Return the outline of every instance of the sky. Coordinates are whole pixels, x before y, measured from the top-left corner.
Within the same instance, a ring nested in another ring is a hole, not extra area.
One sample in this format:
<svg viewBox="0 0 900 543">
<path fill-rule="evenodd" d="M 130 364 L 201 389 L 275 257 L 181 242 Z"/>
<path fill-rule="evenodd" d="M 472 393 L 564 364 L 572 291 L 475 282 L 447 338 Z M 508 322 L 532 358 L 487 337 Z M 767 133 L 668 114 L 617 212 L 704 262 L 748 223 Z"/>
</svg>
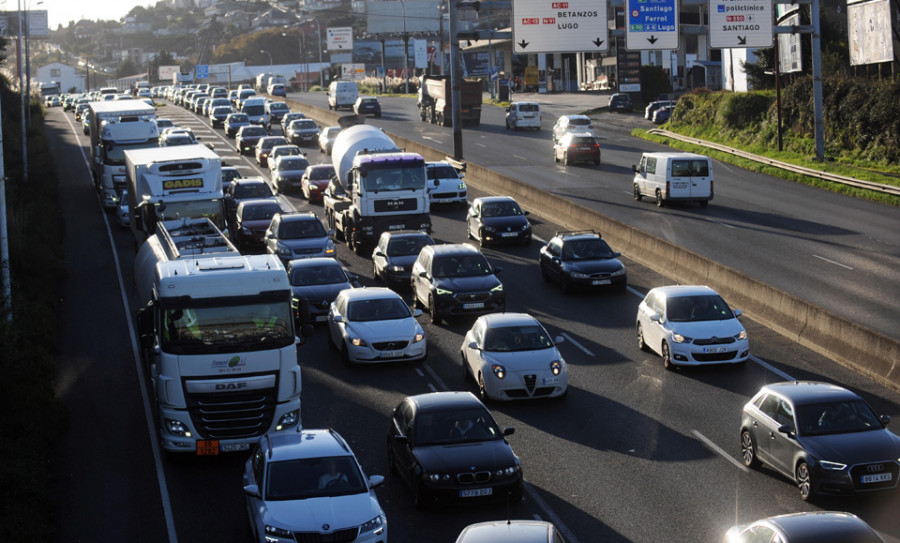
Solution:
<svg viewBox="0 0 900 543">
<path fill-rule="evenodd" d="M 4 0 L 2 4 L 5 11 L 15 11 L 21 3 L 22 9 L 43 10 L 48 11 L 49 28 L 54 31 L 59 24 L 65 27 L 72 21 L 76 21 L 83 18 L 93 20 L 118 20 L 130 11 L 135 5 L 151 6 L 155 5 L 156 1 L 140 0 L 44 0 L 39 4 L 40 0 Z"/>
</svg>

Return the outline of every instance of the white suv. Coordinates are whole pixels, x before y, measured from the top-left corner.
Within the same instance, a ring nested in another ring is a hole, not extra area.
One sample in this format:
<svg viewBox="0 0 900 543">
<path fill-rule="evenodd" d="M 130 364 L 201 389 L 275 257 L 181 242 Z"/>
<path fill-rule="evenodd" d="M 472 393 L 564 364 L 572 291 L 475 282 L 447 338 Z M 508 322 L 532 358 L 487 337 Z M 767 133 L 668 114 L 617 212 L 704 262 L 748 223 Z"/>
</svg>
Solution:
<svg viewBox="0 0 900 543">
<path fill-rule="evenodd" d="M 462 178 L 466 174 L 458 172 L 449 162 L 441 161 L 437 162 L 426 162 L 426 177 L 430 204 L 457 204 L 463 206 L 467 205 L 467 187 Z"/>
<path fill-rule="evenodd" d="M 270 434 L 260 439 L 246 463 L 243 481 L 246 504 L 254 540 L 261 543 L 294 542 L 296 534 L 328 541 L 353 541 L 357 543 L 387 543 L 387 519 L 372 488 L 384 482 L 384 477 L 379 475 L 367 477 L 346 441 L 334 430 L 299 429 L 295 431 Z"/>
<path fill-rule="evenodd" d="M 556 122 L 553 127 L 552 132 L 553 143 L 556 143 L 561 137 L 567 133 L 578 132 L 580 133 L 585 132 L 595 136 L 593 122 L 587 115 L 562 115 Z"/>
</svg>

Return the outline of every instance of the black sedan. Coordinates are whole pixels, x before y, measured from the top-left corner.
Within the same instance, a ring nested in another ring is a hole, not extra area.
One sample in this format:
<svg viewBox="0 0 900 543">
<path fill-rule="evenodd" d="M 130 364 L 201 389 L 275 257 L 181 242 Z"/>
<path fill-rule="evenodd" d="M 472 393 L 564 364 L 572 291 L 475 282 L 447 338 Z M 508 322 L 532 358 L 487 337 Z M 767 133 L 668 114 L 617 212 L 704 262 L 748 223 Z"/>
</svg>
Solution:
<svg viewBox="0 0 900 543">
<path fill-rule="evenodd" d="M 287 263 L 286 269 L 293 295 L 292 302 L 292 307 L 298 323 L 313 323 L 326 321 L 331 303 L 336 299 L 339 292 L 358 286 L 357 276 L 345 270 L 336 259 L 328 257 L 317 257 L 313 258 L 293 260 Z"/>
<path fill-rule="evenodd" d="M 494 196 L 475 199 L 470 206 L 466 221 L 467 233 L 468 237 L 477 240 L 482 247 L 495 243 L 517 242 L 527 245 L 531 243 L 532 235 L 532 227 L 526 216 L 530 212 L 522 210 L 513 198 L 506 196 Z"/>
<path fill-rule="evenodd" d="M 418 509 L 438 503 L 476 503 L 486 501 L 521 501 L 523 494 L 523 475 L 520 461 L 505 438 L 515 432 L 511 427 L 501 430 L 487 408 L 471 392 L 436 392 L 407 397 L 393 410 L 387 436 L 387 453 L 390 466 L 412 490 L 414 502 Z"/>
<path fill-rule="evenodd" d="M 254 252 L 261 252 L 265 249 L 264 236 L 274 215 L 283 212 L 278 201 L 268 198 L 241 200 L 236 209 L 233 238 L 235 244 L 243 254 Z"/>
<path fill-rule="evenodd" d="M 389 231 L 382 233 L 372 255 L 374 279 L 382 279 L 389 288 L 405 287 L 410 284 L 410 278 L 411 270 L 422 248 L 427 245 L 434 245 L 434 241 L 427 233 L 418 231 Z"/>
<path fill-rule="evenodd" d="M 809 500 L 817 494 L 859 494 L 896 488 L 900 471 L 900 438 L 885 428 L 890 419 L 885 415 L 879 417 L 865 401 L 856 394 L 839 386 L 824 383 L 795 381 L 766 385 L 744 406 L 740 432 L 740 440 L 743 462 L 747 467 L 757 467 L 763 462 L 797 483 L 803 500 Z"/>
<path fill-rule="evenodd" d="M 255 147 L 258 141 L 262 138 L 268 136 L 268 133 L 264 127 L 256 125 L 248 125 L 240 128 L 237 132 L 235 138 L 235 144 L 238 151 L 241 155 L 250 154 L 254 154 Z"/>
<path fill-rule="evenodd" d="M 625 267 L 618 258 L 621 253 L 614 252 L 604 240 L 595 231 L 576 231 L 574 232 L 559 232 L 539 251 L 539 261 L 542 277 L 545 282 L 559 282 L 564 293 L 569 293 L 577 288 L 586 289 L 614 289 L 620 291 L 627 287 L 627 277 Z"/>
</svg>

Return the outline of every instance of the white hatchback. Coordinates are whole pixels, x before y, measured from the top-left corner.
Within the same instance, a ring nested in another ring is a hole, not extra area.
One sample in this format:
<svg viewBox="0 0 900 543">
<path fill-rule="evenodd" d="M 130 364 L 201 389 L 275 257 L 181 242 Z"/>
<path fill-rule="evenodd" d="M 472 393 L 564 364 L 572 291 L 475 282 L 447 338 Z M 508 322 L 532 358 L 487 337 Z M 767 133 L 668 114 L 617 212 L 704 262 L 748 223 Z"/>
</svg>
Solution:
<svg viewBox="0 0 900 543">
<path fill-rule="evenodd" d="M 340 292 L 330 308 L 328 316 L 330 347 L 340 351 L 345 362 L 358 363 L 375 363 L 422 360 L 427 356 L 427 344 L 424 330 L 415 318 L 422 314 L 421 310 L 412 311 L 399 294 L 387 288 L 378 287 L 345 290 Z"/>
<path fill-rule="evenodd" d="M 666 368 L 671 369 L 681 365 L 695 365 L 737 363 L 744 363 L 749 358 L 749 343 L 747 333 L 737 318 L 742 312 L 738 309 L 732 310 L 714 290 L 706 286 L 676 285 L 655 288 L 649 291 L 639 306 L 636 319 L 636 330 L 639 348 L 645 351 L 653 351 L 660 355 Z"/>
<path fill-rule="evenodd" d="M 564 341 L 561 336 L 552 340 L 544 327 L 532 316 L 522 313 L 494 313 L 480 316 L 466 335 L 460 349 L 466 379 L 475 379 L 482 400 L 507 400 L 561 397 L 566 395 L 568 383 L 568 368 L 555 344 Z"/>
</svg>

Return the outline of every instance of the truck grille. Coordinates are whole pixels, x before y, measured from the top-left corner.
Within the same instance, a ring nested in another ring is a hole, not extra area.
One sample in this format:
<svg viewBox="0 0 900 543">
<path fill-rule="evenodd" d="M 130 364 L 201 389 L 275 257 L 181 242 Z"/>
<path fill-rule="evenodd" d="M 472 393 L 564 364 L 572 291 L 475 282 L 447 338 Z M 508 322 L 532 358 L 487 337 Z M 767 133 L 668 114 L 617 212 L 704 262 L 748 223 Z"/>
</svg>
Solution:
<svg viewBox="0 0 900 543">
<path fill-rule="evenodd" d="M 403 211 L 415 211 L 417 208 L 417 200 L 414 198 L 409 198 L 407 199 L 376 200 L 373 204 L 373 208 L 375 212 L 379 213 Z"/>
<path fill-rule="evenodd" d="M 316 532 L 293 532 L 297 543 L 344 543 L 354 541 L 357 537 L 359 528 L 355 527 L 336 531 L 330 534 L 324 534 Z"/>
<path fill-rule="evenodd" d="M 272 389 L 230 393 L 192 394 L 188 396 L 189 403 L 188 408 L 193 423 L 200 436 L 205 439 L 227 439 L 250 438 L 263 435 L 271 426 L 276 407 L 275 388 Z"/>
</svg>

